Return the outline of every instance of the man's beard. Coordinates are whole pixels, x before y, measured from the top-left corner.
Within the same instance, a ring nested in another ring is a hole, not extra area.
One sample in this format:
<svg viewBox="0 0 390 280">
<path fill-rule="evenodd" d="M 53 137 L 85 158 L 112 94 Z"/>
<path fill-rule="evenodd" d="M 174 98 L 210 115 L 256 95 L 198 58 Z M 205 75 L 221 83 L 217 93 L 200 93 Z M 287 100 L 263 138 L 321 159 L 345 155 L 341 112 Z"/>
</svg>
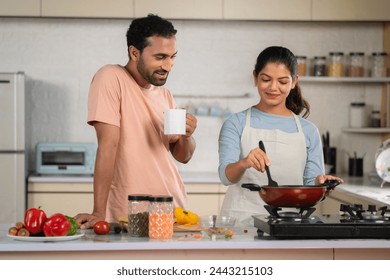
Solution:
<svg viewBox="0 0 390 280">
<path fill-rule="evenodd" d="M 157 70 L 150 74 L 145 67 L 145 65 L 142 58 L 137 65 L 137 70 L 146 81 L 155 86 L 161 86 L 165 84 L 167 80 L 169 74 L 170 73 L 164 70 Z M 157 77 L 153 75 L 155 74 L 166 74 L 166 77 L 162 79 Z"/>
</svg>

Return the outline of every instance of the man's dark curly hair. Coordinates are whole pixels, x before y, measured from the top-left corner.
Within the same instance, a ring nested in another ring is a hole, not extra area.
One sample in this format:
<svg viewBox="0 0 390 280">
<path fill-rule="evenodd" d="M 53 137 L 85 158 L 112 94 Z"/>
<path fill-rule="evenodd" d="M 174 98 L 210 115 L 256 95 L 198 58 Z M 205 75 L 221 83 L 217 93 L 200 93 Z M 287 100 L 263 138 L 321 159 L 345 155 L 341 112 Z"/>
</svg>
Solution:
<svg viewBox="0 0 390 280">
<path fill-rule="evenodd" d="M 133 20 L 130 25 L 126 35 L 127 39 L 127 45 L 128 47 L 132 45 L 138 49 L 142 53 L 143 49 L 149 45 L 148 38 L 152 36 L 159 36 L 167 38 L 174 36 L 177 32 L 171 22 L 164 19 L 156 15 L 150 14 L 147 17 L 139 18 Z"/>
</svg>

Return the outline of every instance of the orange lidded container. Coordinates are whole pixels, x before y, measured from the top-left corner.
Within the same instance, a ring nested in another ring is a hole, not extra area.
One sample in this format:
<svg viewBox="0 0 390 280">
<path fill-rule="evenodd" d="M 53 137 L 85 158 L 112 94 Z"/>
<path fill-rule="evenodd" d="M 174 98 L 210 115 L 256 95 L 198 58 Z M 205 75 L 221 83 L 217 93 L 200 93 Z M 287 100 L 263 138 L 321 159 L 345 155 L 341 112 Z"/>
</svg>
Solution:
<svg viewBox="0 0 390 280">
<path fill-rule="evenodd" d="M 158 239 L 167 239 L 172 238 L 173 234 L 174 214 L 173 215 L 174 208 L 173 201 L 173 197 L 169 196 L 151 196 L 149 199 L 150 203 L 149 214 L 149 238 Z"/>
</svg>

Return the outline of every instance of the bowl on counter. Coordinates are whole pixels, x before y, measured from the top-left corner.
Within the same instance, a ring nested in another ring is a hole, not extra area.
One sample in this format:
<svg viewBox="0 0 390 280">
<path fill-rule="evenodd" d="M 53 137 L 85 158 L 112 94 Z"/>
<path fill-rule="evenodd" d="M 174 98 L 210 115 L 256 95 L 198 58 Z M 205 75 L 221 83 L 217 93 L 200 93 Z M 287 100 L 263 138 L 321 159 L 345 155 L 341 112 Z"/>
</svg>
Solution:
<svg viewBox="0 0 390 280">
<path fill-rule="evenodd" d="M 229 216 L 217 216 L 216 219 L 215 225 L 214 227 L 213 220 L 213 215 L 209 215 L 211 216 L 201 216 L 200 218 L 203 230 L 207 235 L 211 237 L 222 238 L 232 237 L 232 230 L 235 225 L 236 219 L 236 218 Z"/>
</svg>

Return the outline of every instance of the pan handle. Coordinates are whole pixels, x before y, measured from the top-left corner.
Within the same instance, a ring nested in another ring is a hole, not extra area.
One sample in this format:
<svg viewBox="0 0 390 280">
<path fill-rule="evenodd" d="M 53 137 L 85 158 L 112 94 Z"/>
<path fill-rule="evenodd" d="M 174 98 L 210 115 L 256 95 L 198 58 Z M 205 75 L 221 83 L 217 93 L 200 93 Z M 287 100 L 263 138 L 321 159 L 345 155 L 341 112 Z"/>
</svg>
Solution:
<svg viewBox="0 0 390 280">
<path fill-rule="evenodd" d="M 324 186 L 327 188 L 327 192 L 331 191 L 332 190 L 338 185 L 342 182 L 339 181 L 334 179 L 329 179 L 331 180 L 326 180 L 323 185 Z"/>
<path fill-rule="evenodd" d="M 261 189 L 261 187 L 259 185 L 251 183 L 245 183 L 240 186 L 247 189 L 248 189 L 252 191 L 260 191 Z"/>
</svg>

